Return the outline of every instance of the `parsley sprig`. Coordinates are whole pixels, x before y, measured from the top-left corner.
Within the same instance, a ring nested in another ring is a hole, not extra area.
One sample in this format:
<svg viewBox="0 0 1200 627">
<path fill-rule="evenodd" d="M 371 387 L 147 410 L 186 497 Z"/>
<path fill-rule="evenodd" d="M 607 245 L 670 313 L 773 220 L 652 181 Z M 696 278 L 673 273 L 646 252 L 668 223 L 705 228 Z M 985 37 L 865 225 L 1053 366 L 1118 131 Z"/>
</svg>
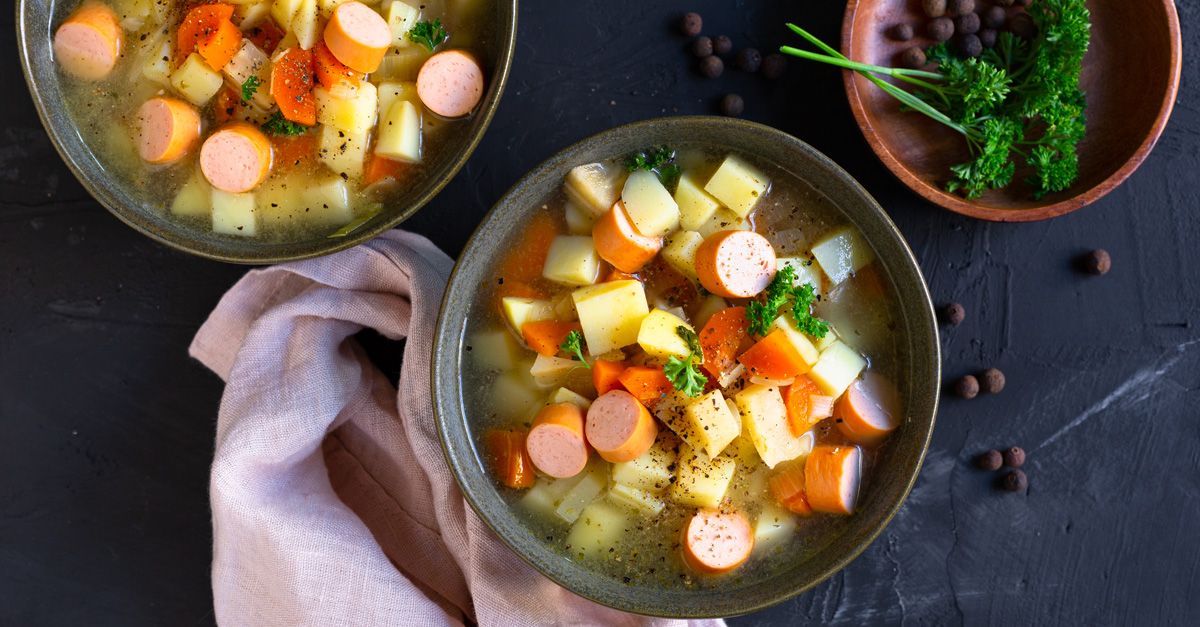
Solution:
<svg viewBox="0 0 1200 627">
<path fill-rule="evenodd" d="M 1090 44 L 1090 14 L 1083 0 L 1040 0 L 1026 9 L 1037 28 L 1037 35 L 1027 41 L 1009 32 L 999 34 L 996 45 L 977 58 L 962 59 L 951 54 L 945 43 L 930 47 L 927 59 L 938 64 L 937 71 L 884 67 L 852 61 L 798 26 L 787 24 L 790 29 L 823 51 L 819 53 L 784 46 L 781 51 L 787 54 L 854 70 L 902 103 L 905 108 L 922 114 L 964 135 L 972 160 L 953 166 L 945 188 L 973 200 L 989 189 L 1000 189 L 1012 183 L 1019 159 L 1034 173 L 1027 179 L 1035 198 L 1066 189 L 1078 178 L 1077 146 L 1085 133 L 1085 99 L 1079 85 L 1083 58 Z"/>
<path fill-rule="evenodd" d="M 590 369 L 591 366 L 584 357 L 582 351 L 582 343 L 583 337 L 579 330 L 571 330 L 560 345 L 559 349 L 565 352 L 573 354 L 573 358 L 582 362 L 584 366 Z"/>
<path fill-rule="evenodd" d="M 783 266 L 777 272 L 761 297 L 748 303 L 746 307 L 746 315 L 749 322 L 749 332 L 756 336 L 764 336 L 768 334 L 772 325 L 784 308 L 790 303 L 790 318 L 797 329 L 815 338 L 823 338 L 829 331 L 828 323 L 812 314 L 811 307 L 816 298 L 815 288 L 810 282 L 795 287 L 795 269 L 791 266 Z"/>
<path fill-rule="evenodd" d="M 242 83 L 241 88 L 242 102 L 245 104 L 249 103 L 262 85 L 262 80 L 257 76 L 251 75 Z"/>
<path fill-rule="evenodd" d="M 664 373 L 675 389 L 680 391 L 690 397 L 700 396 L 708 382 L 707 377 L 700 372 L 698 366 L 703 363 L 703 352 L 697 334 L 687 327 L 681 325 L 676 328 L 676 333 L 688 346 L 689 353 L 683 360 L 676 356 L 671 356 L 663 367 Z"/>
<path fill-rule="evenodd" d="M 441 22 L 439 17 L 432 22 L 426 21 L 417 22 L 408 32 L 408 38 L 415 43 L 422 45 L 432 52 L 436 47 L 445 42 L 448 38 L 448 34 Z"/>
<path fill-rule="evenodd" d="M 675 162 L 676 152 L 668 146 L 662 145 L 642 150 L 628 156 L 625 161 L 625 167 L 630 173 L 642 169 L 650 171 L 656 174 L 665 187 L 673 191 L 682 173 L 680 166 Z"/>
<path fill-rule="evenodd" d="M 292 136 L 301 135 L 308 131 L 310 127 L 290 121 L 283 117 L 282 112 L 276 111 L 265 123 L 261 125 L 261 128 L 266 134 Z"/>
</svg>

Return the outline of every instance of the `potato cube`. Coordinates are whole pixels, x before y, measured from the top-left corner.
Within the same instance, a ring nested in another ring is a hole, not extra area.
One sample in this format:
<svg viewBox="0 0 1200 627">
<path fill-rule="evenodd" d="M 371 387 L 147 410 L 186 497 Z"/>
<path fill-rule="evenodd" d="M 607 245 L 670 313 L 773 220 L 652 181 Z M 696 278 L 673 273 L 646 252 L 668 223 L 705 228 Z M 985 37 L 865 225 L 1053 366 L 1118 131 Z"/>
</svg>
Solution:
<svg viewBox="0 0 1200 627">
<path fill-rule="evenodd" d="M 737 464 L 732 458 L 726 457 L 709 458 L 701 452 L 694 449 L 686 444 L 681 444 L 677 469 L 678 477 L 671 489 L 671 497 L 674 502 L 693 507 L 718 507 L 722 501 L 735 473 Z"/>
<path fill-rule="evenodd" d="M 752 223 L 747 219 L 739 216 L 731 210 L 725 208 L 721 208 L 705 223 L 699 227 L 698 231 L 702 236 L 706 238 L 715 233 L 728 230 L 752 230 Z"/>
<path fill-rule="evenodd" d="M 244 32 L 246 32 L 259 26 L 271 15 L 272 3 L 268 1 L 240 4 L 235 9 L 234 20 Z M 155 2 L 155 5 L 167 7 L 168 3 L 165 2 Z"/>
<path fill-rule="evenodd" d="M 823 351 L 831 346 L 836 342 L 839 341 L 839 337 L 834 328 L 831 325 L 828 332 L 824 338 L 814 338 L 810 337 L 818 351 Z"/>
<path fill-rule="evenodd" d="M 290 31 L 289 25 L 291 25 L 294 18 L 301 6 L 302 0 L 274 0 L 272 7 L 271 14 L 277 24 L 282 25 L 284 31 Z"/>
<path fill-rule="evenodd" d="M 649 312 L 643 284 L 635 279 L 609 282 L 577 289 L 572 294 L 590 355 L 598 355 L 636 343 L 642 320 Z"/>
<path fill-rule="evenodd" d="M 516 369 L 497 375 L 491 386 L 489 407 L 501 420 L 509 422 L 528 419 L 542 405 L 541 396 L 533 387 L 526 374 Z"/>
<path fill-rule="evenodd" d="M 680 227 L 685 230 L 695 231 L 710 220 L 721 207 L 720 203 L 705 191 L 691 174 L 681 175 L 674 197 L 680 211 Z"/>
<path fill-rule="evenodd" d="M 678 206 L 668 190 L 663 185 L 656 174 L 647 170 L 637 170 L 629 175 L 622 190 L 621 198 L 630 221 L 638 232 L 649 237 L 662 237 L 679 227 L 680 215 Z"/>
<path fill-rule="evenodd" d="M 774 328 L 783 331 L 785 336 L 801 357 L 810 370 L 820 357 L 820 352 L 813 344 L 807 335 L 796 329 L 788 316 L 780 316 L 774 323 Z"/>
<path fill-rule="evenodd" d="M 246 237 L 252 237 L 258 234 L 254 193 L 229 193 L 215 188 L 211 190 L 212 212 L 212 229 L 216 233 Z"/>
<path fill-rule="evenodd" d="M 313 90 L 317 108 L 317 121 L 340 130 L 358 133 L 367 133 L 377 124 L 378 90 L 374 85 L 364 81 L 352 94 L 336 95 L 323 87 L 317 87 Z"/>
<path fill-rule="evenodd" d="M 836 341 L 822 352 L 817 362 L 809 373 L 810 378 L 827 394 L 836 398 L 840 397 L 866 366 L 867 362 L 860 354 L 841 341 Z"/>
<path fill-rule="evenodd" d="M 171 87 L 171 61 L 173 54 L 173 47 L 169 39 L 155 45 L 147 55 L 141 69 L 141 73 L 143 77 L 162 87 Z"/>
<path fill-rule="evenodd" d="M 577 558 L 607 556 L 609 550 L 629 532 L 629 522 L 624 510 L 605 500 L 599 500 L 589 505 L 579 516 L 566 538 L 567 549 L 571 555 Z"/>
<path fill-rule="evenodd" d="M 211 213 L 212 201 L 212 188 L 203 175 L 196 171 L 176 194 L 171 206 L 171 213 L 180 216 L 207 216 Z"/>
<path fill-rule="evenodd" d="M 204 106 L 221 88 L 225 84 L 221 74 L 211 69 L 197 53 L 192 53 L 179 68 L 172 73 L 170 80 L 171 84 L 186 100 L 199 107 Z"/>
<path fill-rule="evenodd" d="M 316 0 L 302 0 L 291 22 L 291 30 L 295 35 L 299 46 L 305 50 L 311 50 L 316 44 L 321 31 L 321 23 L 319 17 L 319 10 Z"/>
<path fill-rule="evenodd" d="M 384 81 L 377 86 L 378 114 L 382 119 L 397 101 L 409 101 L 421 107 L 421 102 L 418 95 L 415 81 Z"/>
<path fill-rule="evenodd" d="M 608 470 L 607 463 L 592 461 L 581 474 L 583 476 L 564 495 L 555 511 L 557 517 L 568 523 L 574 523 L 579 517 L 581 512 L 591 503 L 598 498 L 606 486 Z"/>
<path fill-rule="evenodd" d="M 431 54 L 424 48 L 420 46 L 408 46 L 385 54 L 378 69 L 370 76 L 381 80 L 404 81 L 415 81 L 421 67 Z"/>
<path fill-rule="evenodd" d="M 476 332 L 468 342 L 471 357 L 475 364 L 481 368 L 498 371 L 511 370 L 524 352 L 509 332 L 502 329 Z"/>
<path fill-rule="evenodd" d="M 413 102 L 406 100 L 396 100 L 386 114 L 380 121 L 375 149 L 375 153 L 381 157 L 407 163 L 421 163 L 423 156 L 422 112 Z"/>
<path fill-rule="evenodd" d="M 860 269 L 875 259 L 874 252 L 858 232 L 852 226 L 845 226 L 825 234 L 812 248 L 812 253 L 820 267 L 834 286 L 847 279 Z"/>
<path fill-rule="evenodd" d="M 599 163 L 576 166 L 567 175 L 564 182 L 564 190 L 567 196 L 571 200 L 582 210 L 591 214 L 594 218 L 602 215 L 609 210 L 616 201 L 621 187 L 621 171 L 616 168 L 609 168 Z"/>
<path fill-rule="evenodd" d="M 666 506 L 666 502 L 662 497 L 634 487 L 619 483 L 614 483 L 607 494 L 609 500 L 644 516 L 654 516 L 660 513 Z"/>
<path fill-rule="evenodd" d="M 304 204 L 303 215 L 305 223 L 322 226 L 338 226 L 349 223 L 354 217 L 351 207 L 349 187 L 346 181 L 339 177 L 327 176 L 308 183 L 301 196 Z"/>
<path fill-rule="evenodd" d="M 796 526 L 796 515 L 769 502 L 763 508 L 756 519 L 754 527 L 754 553 L 767 552 L 778 547 L 795 534 Z"/>
<path fill-rule="evenodd" d="M 683 320 L 675 315 L 659 309 L 654 309 L 642 319 L 637 337 L 637 342 L 647 354 L 657 357 L 686 356 L 690 351 L 688 344 L 678 333 L 678 328 L 683 327 L 694 332 L 693 328 Z"/>
<path fill-rule="evenodd" d="M 582 362 L 553 356 L 549 356 L 538 354 L 530 370 L 530 374 L 537 386 L 546 389 L 561 386 L 567 383 L 570 373 L 577 368 L 583 368 Z"/>
<path fill-rule="evenodd" d="M 740 217 L 746 217 L 753 209 L 761 197 L 765 195 L 770 185 L 770 181 L 765 174 L 739 157 L 730 154 L 721 164 L 705 186 L 705 190 Z"/>
<path fill-rule="evenodd" d="M 744 431 L 731 444 L 729 448 L 733 457 L 743 466 L 748 467 L 754 467 L 761 463 L 761 459 L 759 456 L 751 438 Z M 739 411 L 732 399 L 728 399 L 730 410 L 734 415 L 738 415 Z"/>
<path fill-rule="evenodd" d="M 319 11 L 322 18 L 327 19 L 331 16 L 334 10 L 339 5 L 350 0 L 319 0 L 318 3 Z"/>
<path fill-rule="evenodd" d="M 572 286 L 582 286 L 594 284 L 599 276 L 600 260 L 590 236 L 569 236 L 556 236 L 549 248 L 543 268 L 543 276 L 551 281 Z"/>
<path fill-rule="evenodd" d="M 663 259 L 677 271 L 684 276 L 694 280 L 699 280 L 695 266 L 695 259 L 696 253 L 705 238 L 697 232 L 691 231 L 679 231 L 672 234 L 666 239 L 664 247 L 661 252 Z"/>
<path fill-rule="evenodd" d="M 711 458 L 716 458 L 742 431 L 741 416 L 731 412 L 721 391 L 715 390 L 698 398 L 686 406 L 685 415 L 690 427 L 690 431 L 695 434 L 707 455 Z"/>
<path fill-rule="evenodd" d="M 392 45 L 396 48 L 405 48 L 413 45 L 407 35 L 420 18 L 420 9 L 401 0 L 393 0 L 387 8 L 384 16 L 389 26 L 393 36 Z"/>
<path fill-rule="evenodd" d="M 550 320 L 556 318 L 550 301 L 516 297 L 503 297 L 501 303 L 506 318 L 514 331 L 520 336 L 523 325 L 527 322 L 543 320 Z"/>
<path fill-rule="evenodd" d="M 572 201 L 568 200 L 565 205 L 564 211 L 569 233 L 577 235 L 591 235 L 596 218 L 589 213 L 581 209 L 577 204 Z"/>
<path fill-rule="evenodd" d="M 318 154 L 318 159 L 333 172 L 339 176 L 344 174 L 348 178 L 360 178 L 363 172 L 367 146 L 369 141 L 369 130 L 357 131 L 342 130 L 330 125 L 326 125 L 321 128 L 319 139 Z"/>
<path fill-rule="evenodd" d="M 759 384 L 750 384 L 735 396 L 735 402 L 740 412 L 745 429 L 761 459 L 769 468 L 773 468 L 780 463 L 804 455 L 811 447 L 811 443 L 806 444 L 804 439 L 793 435 L 788 422 L 786 406 L 778 388 Z"/>
<path fill-rule="evenodd" d="M 581 395 L 571 390 L 564 387 L 558 387 L 551 395 L 548 402 L 551 404 L 566 403 L 574 404 L 584 411 L 590 408 L 592 401 Z"/>
<path fill-rule="evenodd" d="M 561 479 L 556 479 L 545 477 L 540 477 L 535 484 L 518 502 L 521 507 L 538 515 L 547 522 L 564 522 L 555 515 L 555 510 L 565 494 L 586 475 L 581 474 L 576 477 Z"/>
<path fill-rule="evenodd" d="M 676 456 L 673 450 L 664 446 L 664 441 L 660 440 L 643 454 L 631 461 L 614 463 L 612 467 L 612 481 L 655 494 L 662 494 L 670 487 L 672 474 L 670 467 L 676 462 Z"/>
<path fill-rule="evenodd" d="M 794 275 L 793 286 L 800 286 L 806 284 L 813 285 L 814 293 L 818 295 L 822 294 L 822 286 L 823 282 L 820 267 L 813 259 L 797 257 L 779 257 L 777 261 L 777 267 L 781 269 L 786 266 L 793 269 Z"/>
</svg>

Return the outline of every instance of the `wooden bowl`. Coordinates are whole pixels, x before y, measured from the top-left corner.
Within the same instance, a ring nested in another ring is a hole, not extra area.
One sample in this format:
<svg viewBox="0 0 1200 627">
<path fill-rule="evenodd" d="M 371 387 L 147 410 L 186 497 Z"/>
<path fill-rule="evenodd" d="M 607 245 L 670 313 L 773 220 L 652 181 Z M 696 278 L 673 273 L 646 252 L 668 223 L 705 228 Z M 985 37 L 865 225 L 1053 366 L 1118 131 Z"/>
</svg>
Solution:
<svg viewBox="0 0 1200 627">
<path fill-rule="evenodd" d="M 1020 172 L 1008 188 L 990 191 L 972 202 L 944 190 L 950 166 L 969 159 L 962 136 L 919 114 L 901 111 L 897 102 L 858 73 L 846 71 L 844 81 L 849 104 L 868 143 L 886 166 L 906 185 L 930 201 L 955 212 L 980 219 L 1009 222 L 1042 220 L 1072 212 L 1104 196 L 1134 172 L 1153 148 L 1171 114 L 1180 79 L 1182 53 L 1178 16 L 1172 0 L 1087 0 L 1092 17 L 1091 43 L 1080 80 L 1087 99 L 1087 133 L 1079 147 L 1079 177 L 1070 189 L 1034 200 Z M 911 45 L 929 46 L 932 42 L 921 34 L 926 20 L 919 0 L 849 0 L 843 20 L 842 53 L 853 60 L 888 66 L 898 65 L 898 54 Z M 886 31 L 898 22 L 912 24 L 919 35 L 910 42 L 894 41 Z"/>
</svg>

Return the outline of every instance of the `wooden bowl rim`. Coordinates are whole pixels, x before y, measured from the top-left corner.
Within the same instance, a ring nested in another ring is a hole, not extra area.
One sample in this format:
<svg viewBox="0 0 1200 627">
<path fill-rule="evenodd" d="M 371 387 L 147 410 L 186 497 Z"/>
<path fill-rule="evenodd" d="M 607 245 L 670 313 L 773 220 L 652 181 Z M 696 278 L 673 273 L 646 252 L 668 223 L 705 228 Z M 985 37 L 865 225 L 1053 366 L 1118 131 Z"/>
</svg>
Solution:
<svg viewBox="0 0 1200 627">
<path fill-rule="evenodd" d="M 958 214 L 984 220 L 1000 222 L 1028 222 L 1049 219 L 1075 211 L 1103 197 L 1127 179 L 1144 161 L 1163 132 L 1172 112 L 1181 78 L 1182 48 L 1179 20 L 1173 0 L 1158 0 L 1166 16 L 1170 39 L 1170 77 L 1154 122 L 1147 136 L 1124 164 L 1101 182 L 1066 199 L 1047 205 L 1024 209 L 1006 209 L 983 206 L 949 193 L 917 176 L 891 152 L 878 136 L 866 115 L 855 77 L 858 73 L 843 69 L 843 81 L 850 107 L 864 137 L 882 163 L 905 185 L 929 201 Z M 841 54 L 853 59 L 852 38 L 855 28 L 855 17 L 862 0 L 849 0 L 844 14 L 841 37 Z"/>
</svg>

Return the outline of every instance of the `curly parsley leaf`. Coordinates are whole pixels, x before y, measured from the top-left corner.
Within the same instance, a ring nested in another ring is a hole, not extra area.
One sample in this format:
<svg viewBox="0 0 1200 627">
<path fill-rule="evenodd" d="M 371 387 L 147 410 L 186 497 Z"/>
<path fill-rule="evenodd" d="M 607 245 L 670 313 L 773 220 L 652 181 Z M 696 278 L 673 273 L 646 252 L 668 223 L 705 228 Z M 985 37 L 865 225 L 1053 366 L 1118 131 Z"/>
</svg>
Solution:
<svg viewBox="0 0 1200 627">
<path fill-rule="evenodd" d="M 674 356 L 670 357 L 663 367 L 664 373 L 675 389 L 690 397 L 696 397 L 702 393 L 708 381 L 707 377 L 699 371 L 698 365 L 703 363 L 703 352 L 697 334 L 689 328 L 681 325 L 676 328 L 676 333 L 688 345 L 689 353 L 684 359 Z"/>
<path fill-rule="evenodd" d="M 787 303 L 792 293 L 795 276 L 794 268 L 790 266 L 783 266 L 777 272 L 765 290 L 763 298 L 754 300 L 748 303 L 746 307 L 746 313 L 749 324 L 749 332 L 756 336 L 765 336 L 778 316 L 780 311 Z"/>
<path fill-rule="evenodd" d="M 820 339 L 825 337 L 829 331 L 829 326 L 827 322 L 815 316 L 811 312 L 812 303 L 816 300 L 815 288 L 811 283 L 806 283 L 793 289 L 793 302 L 790 312 L 793 325 L 799 330 L 810 336 Z"/>
<path fill-rule="evenodd" d="M 408 38 L 412 41 L 427 48 L 431 52 L 438 46 L 443 43 L 448 39 L 448 34 L 441 22 L 439 17 L 432 22 L 426 21 L 421 21 L 415 24 L 408 32 Z"/>
<path fill-rule="evenodd" d="M 281 112 L 277 111 L 260 127 L 266 134 L 292 136 L 301 135 L 307 132 L 310 127 L 290 121 L 283 117 Z"/>
<path fill-rule="evenodd" d="M 590 369 L 591 366 L 584 357 L 582 351 L 582 343 L 583 337 L 579 330 L 571 330 L 566 336 L 563 342 L 560 344 L 559 349 L 567 353 L 572 354 L 574 359 L 582 362 L 584 366 Z"/>
<path fill-rule="evenodd" d="M 669 190 L 674 190 L 682 173 L 680 166 L 675 162 L 676 152 L 668 146 L 660 145 L 637 152 L 627 157 L 625 161 L 625 167 L 630 172 L 642 169 L 655 173 L 663 184 Z"/>
<path fill-rule="evenodd" d="M 262 85 L 261 79 L 257 76 L 251 75 L 241 84 L 241 94 L 243 103 L 249 103 Z"/>
</svg>

